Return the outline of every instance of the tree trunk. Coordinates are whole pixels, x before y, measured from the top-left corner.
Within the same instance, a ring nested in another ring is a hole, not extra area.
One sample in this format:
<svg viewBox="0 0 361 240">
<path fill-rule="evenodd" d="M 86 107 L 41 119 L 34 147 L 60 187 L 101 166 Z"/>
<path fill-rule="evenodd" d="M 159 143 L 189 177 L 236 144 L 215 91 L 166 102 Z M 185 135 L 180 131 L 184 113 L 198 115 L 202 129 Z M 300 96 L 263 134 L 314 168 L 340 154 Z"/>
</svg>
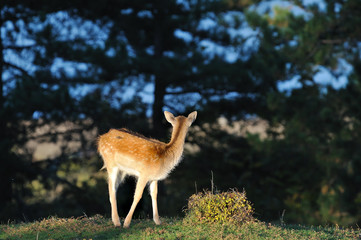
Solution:
<svg viewBox="0 0 361 240">
<path fill-rule="evenodd" d="M 164 98 L 166 90 L 166 85 L 162 79 L 160 78 L 156 78 L 155 82 L 154 101 L 152 111 L 153 111 L 152 120 L 153 124 L 152 135 L 155 138 L 161 139 L 166 137 L 166 126 L 163 124 L 164 120 L 163 110 L 164 102 Z"/>
<path fill-rule="evenodd" d="M 2 39 L 0 33 L 0 151 L 2 154 L 0 161 L 1 168 L 0 169 L 0 212 L 12 198 L 12 194 L 11 173 L 12 172 L 11 165 L 11 159 L 9 139 L 8 140 L 7 134 L 6 119 L 7 117 L 5 113 L 5 102 L 3 78 L 4 65 L 3 44 Z M 0 18 L 0 30 L 3 24 L 3 20 Z"/>
<path fill-rule="evenodd" d="M 153 126 L 152 133 L 153 137 L 162 139 L 166 137 L 166 126 L 163 124 L 164 120 L 163 110 L 165 93 L 166 93 L 166 86 L 167 88 L 166 80 L 161 73 L 162 69 L 161 67 L 157 67 L 155 74 L 155 80 L 154 101 L 152 109 L 153 114 L 152 117 Z M 155 17 L 154 42 L 154 57 L 156 62 L 161 62 L 160 60 L 162 59 L 164 51 L 163 46 L 163 23 L 164 25 L 163 19 L 164 17 L 162 13 L 161 6 L 157 6 L 158 8 L 158 13 Z"/>
</svg>

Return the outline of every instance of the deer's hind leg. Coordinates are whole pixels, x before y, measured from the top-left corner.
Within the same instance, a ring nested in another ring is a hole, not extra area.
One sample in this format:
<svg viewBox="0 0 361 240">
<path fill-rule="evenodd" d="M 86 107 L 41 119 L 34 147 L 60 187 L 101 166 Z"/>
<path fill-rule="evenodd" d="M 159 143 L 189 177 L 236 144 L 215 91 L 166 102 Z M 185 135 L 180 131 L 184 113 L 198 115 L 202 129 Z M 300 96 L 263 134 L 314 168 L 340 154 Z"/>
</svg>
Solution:
<svg viewBox="0 0 361 240">
<path fill-rule="evenodd" d="M 150 190 L 150 194 L 152 199 L 153 217 L 154 222 L 158 225 L 162 223 L 161 222 L 159 218 L 157 203 L 157 196 L 158 190 L 157 181 L 152 181 L 150 184 L 149 188 Z"/>
<path fill-rule="evenodd" d="M 114 167 L 110 169 L 107 169 L 108 173 L 108 184 L 109 194 L 109 198 L 111 205 L 111 210 L 112 222 L 113 222 L 115 226 L 119 226 L 120 228 L 120 221 L 118 213 L 117 206 L 116 193 L 120 183 L 121 183 L 121 179 L 119 175 L 119 169 L 116 167 Z"/>
<path fill-rule="evenodd" d="M 131 208 L 124 222 L 124 227 L 127 228 L 129 227 L 134 211 L 139 201 L 142 197 L 143 192 L 146 185 L 148 181 L 149 180 L 145 178 L 140 176 L 138 179 L 136 186 L 136 188 L 132 205 L 131 204 Z"/>
</svg>

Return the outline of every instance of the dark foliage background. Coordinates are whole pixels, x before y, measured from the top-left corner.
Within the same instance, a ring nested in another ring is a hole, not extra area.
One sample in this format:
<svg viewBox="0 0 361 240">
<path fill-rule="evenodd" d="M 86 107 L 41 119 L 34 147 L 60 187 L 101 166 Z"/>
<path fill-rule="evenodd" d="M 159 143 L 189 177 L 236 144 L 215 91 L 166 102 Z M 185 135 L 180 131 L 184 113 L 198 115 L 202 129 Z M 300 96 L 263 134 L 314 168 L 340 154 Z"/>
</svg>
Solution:
<svg viewBox="0 0 361 240">
<path fill-rule="evenodd" d="M 70 216 L 101 214 L 110 215 L 105 174 L 99 170 L 103 164 L 96 152 L 96 137 L 111 128 L 126 127 L 145 135 L 167 141 L 170 125 L 164 120 L 163 111 L 167 109 L 176 115 L 198 110 L 198 119 L 188 135 L 184 160 L 160 187 L 159 200 L 160 214 L 170 216 L 181 215 L 188 197 L 204 188 L 210 189 L 212 175 L 218 190 L 233 188 L 245 189 L 256 210 L 256 218 L 277 222 L 284 211 L 284 221 L 291 223 L 357 225 L 361 219 L 361 106 L 361 74 L 360 70 L 361 8 L 358 0 L 334 0 L 310 5 L 298 0 L 283 1 L 282 5 L 274 5 L 273 1 L 186 0 L 126 1 L 119 0 L 97 1 L 34 1 L 6 0 L 0 2 L 0 153 L 0 220 L 31 220 L 51 215 Z M 118 191 L 119 213 L 124 216 L 129 208 L 134 190 L 134 179 L 129 178 Z M 228 130 L 241 121 L 246 122 L 261 118 L 266 122 L 263 135 Z M 29 141 L 58 144 L 60 150 L 54 156 L 34 159 L 34 147 L 29 147 Z M 137 216 L 148 217 L 151 212 L 150 198 L 145 195 L 137 210 Z M 228 122 L 228 128 L 220 123 Z M 281 87 L 293 82 L 289 87 Z"/>
</svg>

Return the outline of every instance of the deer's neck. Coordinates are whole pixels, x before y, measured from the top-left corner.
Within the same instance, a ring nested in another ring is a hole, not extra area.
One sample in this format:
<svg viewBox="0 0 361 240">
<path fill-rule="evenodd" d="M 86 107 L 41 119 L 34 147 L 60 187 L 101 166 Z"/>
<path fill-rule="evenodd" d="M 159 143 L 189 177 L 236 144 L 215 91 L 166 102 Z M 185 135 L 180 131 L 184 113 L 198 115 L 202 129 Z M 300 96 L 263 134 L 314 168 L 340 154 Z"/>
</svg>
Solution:
<svg viewBox="0 0 361 240">
<path fill-rule="evenodd" d="M 181 122 L 177 124 L 179 125 L 174 126 L 170 142 L 167 145 L 167 158 L 170 169 L 171 168 L 175 167 L 180 161 L 181 159 L 184 147 L 185 138 L 188 130 L 188 127 L 183 123 Z"/>
</svg>

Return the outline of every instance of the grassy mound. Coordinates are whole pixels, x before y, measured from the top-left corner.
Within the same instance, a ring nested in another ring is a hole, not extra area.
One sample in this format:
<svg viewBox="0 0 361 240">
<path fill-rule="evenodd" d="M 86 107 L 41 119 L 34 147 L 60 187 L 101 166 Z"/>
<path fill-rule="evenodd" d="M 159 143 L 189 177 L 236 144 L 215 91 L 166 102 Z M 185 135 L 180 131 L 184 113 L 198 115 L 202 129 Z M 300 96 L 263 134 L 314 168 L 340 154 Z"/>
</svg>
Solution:
<svg viewBox="0 0 361 240">
<path fill-rule="evenodd" d="M 206 222 L 229 223 L 233 223 L 239 225 L 246 223 L 251 222 L 255 220 L 253 217 L 254 210 L 250 202 L 247 200 L 245 192 L 239 192 L 235 190 L 229 190 L 231 191 L 218 193 L 215 194 L 209 191 L 202 192 L 191 196 L 188 201 L 188 205 L 185 218 L 187 221 Z"/>
</svg>

